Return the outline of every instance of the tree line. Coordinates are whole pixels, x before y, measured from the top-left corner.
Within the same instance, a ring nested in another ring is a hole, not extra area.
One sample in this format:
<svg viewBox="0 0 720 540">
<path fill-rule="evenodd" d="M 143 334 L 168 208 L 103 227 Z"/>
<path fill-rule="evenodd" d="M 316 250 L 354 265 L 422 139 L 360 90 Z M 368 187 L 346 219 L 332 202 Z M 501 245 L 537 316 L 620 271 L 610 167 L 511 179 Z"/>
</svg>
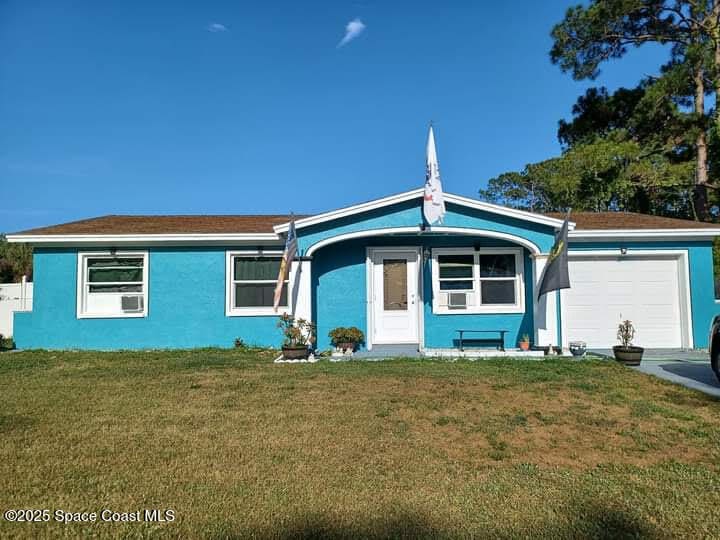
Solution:
<svg viewBox="0 0 720 540">
<path fill-rule="evenodd" d="M 9 243 L 3 234 L 0 234 L 0 283 L 15 283 L 21 280 L 23 275 L 27 276 L 28 281 L 32 281 L 32 248 L 26 244 Z"/>
<path fill-rule="evenodd" d="M 574 103 L 570 120 L 560 120 L 557 135 L 563 149 L 560 156 L 527 165 L 520 171 L 509 171 L 489 180 L 487 188 L 479 190 L 481 197 L 497 203 L 541 212 L 562 211 L 569 209 L 594 211 L 623 210 L 706 221 L 718 220 L 720 161 L 720 107 L 707 105 L 720 102 L 720 0 L 591 0 L 588 5 L 568 8 L 563 20 L 552 29 L 551 61 L 577 80 L 596 80 L 603 63 L 624 57 L 629 49 L 651 43 L 667 46 L 668 61 L 659 67 L 659 75 L 641 77 L 634 88 L 621 88 L 611 93 L 602 86 L 590 88 Z"/>
</svg>

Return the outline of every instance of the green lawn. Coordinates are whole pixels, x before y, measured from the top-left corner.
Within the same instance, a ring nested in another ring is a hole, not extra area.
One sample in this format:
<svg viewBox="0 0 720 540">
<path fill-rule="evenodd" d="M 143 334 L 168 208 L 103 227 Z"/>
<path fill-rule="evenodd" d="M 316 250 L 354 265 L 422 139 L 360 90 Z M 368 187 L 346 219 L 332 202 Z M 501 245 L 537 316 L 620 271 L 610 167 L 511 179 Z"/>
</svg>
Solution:
<svg viewBox="0 0 720 540">
<path fill-rule="evenodd" d="M 273 365 L 271 352 L 200 350 L 168 352 L 81 353 L 29 352 L 0 354 L 0 509 L 27 508 L 73 511 L 172 509 L 177 517 L 173 523 L 10 523 L 0 519 L 0 536 L 214 537 L 488 537 L 720 537 L 720 403 L 704 395 L 645 376 L 611 362 L 489 360 L 449 362 L 420 360 Z"/>
</svg>

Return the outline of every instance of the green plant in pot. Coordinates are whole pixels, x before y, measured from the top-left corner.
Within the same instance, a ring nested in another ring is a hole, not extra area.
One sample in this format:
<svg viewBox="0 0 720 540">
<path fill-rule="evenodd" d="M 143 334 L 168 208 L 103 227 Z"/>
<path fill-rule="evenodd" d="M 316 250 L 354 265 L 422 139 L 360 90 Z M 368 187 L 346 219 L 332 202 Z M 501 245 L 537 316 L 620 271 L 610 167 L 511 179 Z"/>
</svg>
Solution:
<svg viewBox="0 0 720 540">
<path fill-rule="evenodd" d="M 530 347 L 530 338 L 528 334 L 524 334 L 521 339 L 520 338 L 519 345 L 520 349 L 524 351 L 528 351 Z"/>
<path fill-rule="evenodd" d="M 343 351 L 354 351 L 358 344 L 362 343 L 364 340 L 364 334 L 358 327 L 338 327 L 331 330 L 328 335 L 333 345 Z"/>
<path fill-rule="evenodd" d="M 305 359 L 309 357 L 310 347 L 315 339 L 315 326 L 312 322 L 302 318 L 295 319 L 292 315 L 284 313 L 280 317 L 277 326 L 282 331 L 284 338 L 282 346 L 282 351 L 284 359 Z"/>
<path fill-rule="evenodd" d="M 644 353 L 644 348 L 632 345 L 632 341 L 635 335 L 635 328 L 630 320 L 625 320 L 619 324 L 618 328 L 617 337 L 621 344 L 613 347 L 614 356 L 616 360 L 626 365 L 635 366 L 640 365 L 643 353 Z"/>
</svg>

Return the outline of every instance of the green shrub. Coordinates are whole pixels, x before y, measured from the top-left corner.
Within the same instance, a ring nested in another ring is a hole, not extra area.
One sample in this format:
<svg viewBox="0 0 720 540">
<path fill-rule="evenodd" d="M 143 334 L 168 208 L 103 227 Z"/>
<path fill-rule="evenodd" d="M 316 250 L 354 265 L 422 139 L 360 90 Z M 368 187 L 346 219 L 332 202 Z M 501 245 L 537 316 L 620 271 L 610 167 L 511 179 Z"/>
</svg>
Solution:
<svg viewBox="0 0 720 540">
<path fill-rule="evenodd" d="M 364 334 L 358 327 L 338 327 L 331 330 L 328 334 L 334 346 L 338 346 L 339 344 L 352 343 L 356 345 L 364 342 Z"/>
</svg>

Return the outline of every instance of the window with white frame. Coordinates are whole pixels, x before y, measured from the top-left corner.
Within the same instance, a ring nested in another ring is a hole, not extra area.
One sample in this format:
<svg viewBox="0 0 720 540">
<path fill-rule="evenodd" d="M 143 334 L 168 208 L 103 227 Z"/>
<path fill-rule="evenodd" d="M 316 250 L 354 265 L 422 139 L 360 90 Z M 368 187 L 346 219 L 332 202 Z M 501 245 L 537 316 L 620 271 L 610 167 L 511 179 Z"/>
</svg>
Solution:
<svg viewBox="0 0 720 540">
<path fill-rule="evenodd" d="M 276 315 L 273 307 L 274 295 L 282 259 L 282 253 L 268 252 L 257 253 L 237 252 L 227 254 L 227 315 Z M 288 289 L 289 280 L 286 278 L 280 297 L 279 313 L 289 310 Z"/>
<path fill-rule="evenodd" d="M 78 253 L 77 316 L 81 318 L 134 317 L 145 317 L 147 312 L 148 270 L 148 252 L 97 252 L 95 253 Z"/>
<path fill-rule="evenodd" d="M 433 258 L 432 272 L 433 284 L 433 311 L 440 314 L 463 313 L 524 313 L 524 283 L 523 278 L 524 266 L 522 249 L 510 248 L 482 248 L 478 250 L 471 248 L 437 248 L 432 250 Z"/>
</svg>

